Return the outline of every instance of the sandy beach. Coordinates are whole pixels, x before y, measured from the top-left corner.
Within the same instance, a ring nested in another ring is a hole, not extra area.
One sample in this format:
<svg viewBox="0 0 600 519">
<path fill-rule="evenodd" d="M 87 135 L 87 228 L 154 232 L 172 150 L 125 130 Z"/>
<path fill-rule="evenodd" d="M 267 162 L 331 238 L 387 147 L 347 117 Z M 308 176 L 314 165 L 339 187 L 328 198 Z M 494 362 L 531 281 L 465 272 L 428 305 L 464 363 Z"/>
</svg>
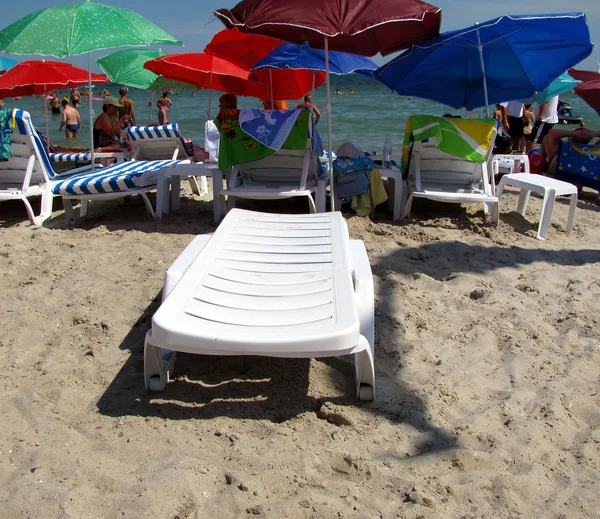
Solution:
<svg viewBox="0 0 600 519">
<path fill-rule="evenodd" d="M 30 226 L 22 203 L 4 201 L 0 218 L 1 317 L 0 356 L 0 515 L 4 518 L 316 518 L 600 518 L 600 341 L 598 303 L 600 296 L 600 213 L 591 192 L 584 193 L 576 213 L 573 234 L 566 235 L 567 201 L 556 203 L 548 242 L 535 239 L 542 199 L 533 195 L 525 218 L 516 213 L 517 193 L 510 187 L 502 199 L 498 228 L 485 224 L 481 207 L 415 202 L 412 220 L 392 224 L 390 212 L 379 210 L 374 221 L 346 214 L 351 236 L 365 241 L 375 281 L 377 401 L 363 404 L 355 400 L 352 358 L 308 360 L 179 355 L 176 378 L 163 393 L 147 394 L 143 384 L 143 339 L 160 301 L 164 272 L 195 235 L 213 232 L 211 199 L 193 196 L 186 185 L 181 210 L 160 221 L 150 220 L 141 201 L 91 204 L 89 219 L 74 229 L 67 228 L 60 199 L 43 229 Z M 259 209 L 284 212 L 295 209 L 289 203 L 261 205 Z"/>
</svg>

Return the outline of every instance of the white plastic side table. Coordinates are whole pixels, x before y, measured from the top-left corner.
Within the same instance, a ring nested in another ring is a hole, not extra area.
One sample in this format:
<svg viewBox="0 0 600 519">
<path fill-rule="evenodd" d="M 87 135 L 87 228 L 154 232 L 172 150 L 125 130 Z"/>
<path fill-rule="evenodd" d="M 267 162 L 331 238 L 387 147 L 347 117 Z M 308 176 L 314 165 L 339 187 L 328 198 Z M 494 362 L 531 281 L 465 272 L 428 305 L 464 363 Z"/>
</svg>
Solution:
<svg viewBox="0 0 600 519">
<path fill-rule="evenodd" d="M 517 211 L 524 216 L 531 190 L 542 195 L 543 195 L 541 218 L 538 229 L 537 238 L 546 240 L 556 196 L 570 196 L 570 203 L 567 227 L 567 234 L 570 234 L 572 230 L 575 210 L 577 203 L 577 187 L 572 184 L 541 175 L 525 173 L 505 174 L 499 182 L 497 195 L 500 200 L 505 185 L 515 186 L 521 189 L 519 197 Z"/>
</svg>

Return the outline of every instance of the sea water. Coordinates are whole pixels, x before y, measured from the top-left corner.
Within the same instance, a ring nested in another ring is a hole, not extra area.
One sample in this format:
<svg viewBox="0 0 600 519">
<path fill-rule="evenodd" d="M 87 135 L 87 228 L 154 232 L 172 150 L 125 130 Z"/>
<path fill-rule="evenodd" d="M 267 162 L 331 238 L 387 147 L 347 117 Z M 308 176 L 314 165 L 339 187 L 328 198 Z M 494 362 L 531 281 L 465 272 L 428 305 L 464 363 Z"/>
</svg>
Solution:
<svg viewBox="0 0 600 519">
<path fill-rule="evenodd" d="M 376 151 L 379 157 L 386 138 L 391 137 L 395 159 L 400 155 L 407 117 L 416 114 L 442 115 L 450 113 L 464 117 L 470 117 L 469 111 L 453 109 L 445 105 L 422 99 L 399 96 L 380 83 L 370 78 L 356 74 L 344 76 L 331 76 L 331 109 L 333 150 L 345 142 L 351 142 L 364 151 Z M 204 124 L 208 116 L 214 118 L 218 112 L 218 98 L 223 93 L 215 91 L 187 89 L 183 90 L 177 89 L 170 95 L 172 105 L 168 113 L 168 122 L 177 122 L 184 136 L 204 146 Z M 49 124 L 50 138 L 55 144 L 69 148 L 89 148 L 89 124 L 88 105 L 83 98 L 80 108 L 82 127 L 76 140 L 66 140 L 64 134 L 59 131 L 61 116 L 49 114 Z M 134 102 L 138 126 L 158 121 L 156 102 L 157 95 L 141 90 L 131 88 L 128 95 Z M 579 97 L 569 92 L 560 97 L 572 107 L 574 115 L 581 115 L 589 128 L 600 131 L 600 117 Z M 45 120 L 43 99 L 23 97 L 22 101 L 5 100 L 6 107 L 18 107 L 30 112 L 34 123 L 41 131 L 45 132 Z M 312 99 L 322 114 L 318 127 L 325 147 L 327 147 L 327 114 L 325 108 L 327 96 L 326 86 L 320 86 Z M 239 108 L 261 107 L 260 101 L 254 98 L 238 97 Z M 119 99 L 119 85 L 101 85 L 94 90 L 98 97 L 104 87 Z M 94 116 L 100 115 L 102 108 L 102 102 L 93 102 Z M 288 100 L 288 107 L 293 108 L 302 100 Z M 70 96 L 70 89 L 64 89 L 61 96 Z M 335 94 L 336 89 L 342 90 L 343 94 Z M 474 116 L 482 115 L 478 108 Z M 350 94 L 351 89 L 356 93 Z"/>
</svg>

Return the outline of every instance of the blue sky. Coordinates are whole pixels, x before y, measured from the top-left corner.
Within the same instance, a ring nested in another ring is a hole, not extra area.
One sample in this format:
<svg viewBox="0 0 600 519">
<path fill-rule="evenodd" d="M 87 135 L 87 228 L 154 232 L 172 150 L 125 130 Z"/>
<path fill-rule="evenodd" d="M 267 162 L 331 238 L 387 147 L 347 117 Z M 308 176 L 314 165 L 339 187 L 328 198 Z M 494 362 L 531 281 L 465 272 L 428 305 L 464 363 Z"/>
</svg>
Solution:
<svg viewBox="0 0 600 519">
<path fill-rule="evenodd" d="M 223 28 L 222 24 L 213 17 L 212 10 L 223 7 L 233 7 L 238 1 L 224 0 L 176 0 L 172 2 L 161 0 L 101 0 L 101 3 L 129 8 L 152 21 L 184 43 L 185 47 L 164 46 L 163 50 L 167 52 L 202 51 L 214 34 Z M 586 13 L 593 41 L 600 47 L 600 0 L 513 0 L 429 0 L 432 4 L 442 8 L 442 31 L 457 29 L 506 14 L 556 13 L 570 11 L 581 11 Z M 62 0 L 29 0 L 22 2 L 5 0 L 0 23 L 1 28 L 36 10 L 62 3 Z M 600 57 L 600 49 L 596 48 L 590 58 L 586 59 L 578 68 L 597 70 Z M 87 69 L 87 57 L 74 57 L 67 60 Z M 373 59 L 380 64 L 391 59 L 379 56 Z M 93 53 L 93 60 L 111 51 Z"/>
</svg>

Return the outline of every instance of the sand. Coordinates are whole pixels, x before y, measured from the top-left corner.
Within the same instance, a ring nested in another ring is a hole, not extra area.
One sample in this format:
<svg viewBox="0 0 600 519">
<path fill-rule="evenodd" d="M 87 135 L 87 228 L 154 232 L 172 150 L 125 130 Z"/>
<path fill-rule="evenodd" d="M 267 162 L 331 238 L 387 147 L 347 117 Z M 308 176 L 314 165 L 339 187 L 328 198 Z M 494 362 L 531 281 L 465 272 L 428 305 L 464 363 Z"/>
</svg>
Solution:
<svg viewBox="0 0 600 519">
<path fill-rule="evenodd" d="M 53 218 L 42 228 L 31 227 L 19 202 L 3 202 L 0 220 L 0 365 L 0 515 L 4 518 L 238 518 L 599 518 L 600 420 L 600 334 L 598 330 L 600 287 L 600 215 L 590 192 L 579 204 L 572 235 L 565 234 L 567 202 L 556 203 L 548 242 L 535 239 L 541 201 L 533 196 L 525 219 L 516 213 L 516 194 L 511 188 L 502 199 L 499 227 L 487 226 L 480 207 L 415 203 L 413 220 L 394 224 L 384 209 L 373 220 L 346 215 L 352 237 L 365 240 L 376 286 L 376 343 L 377 401 L 359 404 L 353 395 L 353 362 L 351 358 L 308 360 L 179 355 L 176 378 L 163 393 L 147 394 L 143 386 L 143 337 L 159 304 L 164 272 L 196 234 L 213 232 L 211 200 L 192 196 L 187 187 L 181 210 L 160 222 L 149 220 L 141 202 L 92 205 L 89 220 L 72 230 L 67 227 L 59 200 Z M 261 207 L 286 212 L 289 203 Z"/>
</svg>

